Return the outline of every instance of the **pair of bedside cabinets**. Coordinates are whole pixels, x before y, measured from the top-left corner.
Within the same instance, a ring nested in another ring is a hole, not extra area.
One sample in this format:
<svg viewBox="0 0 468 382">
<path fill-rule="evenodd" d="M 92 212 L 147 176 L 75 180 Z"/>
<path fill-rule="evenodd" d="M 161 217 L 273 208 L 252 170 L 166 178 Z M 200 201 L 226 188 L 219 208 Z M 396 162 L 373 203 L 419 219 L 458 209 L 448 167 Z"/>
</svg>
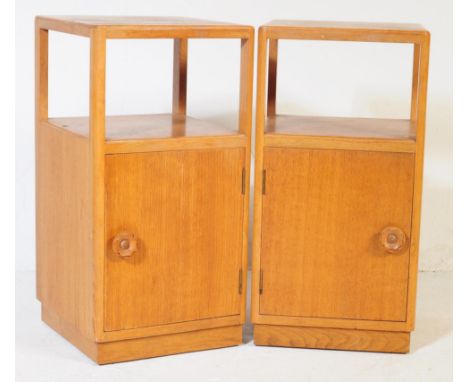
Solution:
<svg viewBox="0 0 468 382">
<path fill-rule="evenodd" d="M 241 344 L 246 312 L 248 249 L 249 195 L 254 48 L 254 27 L 182 18 L 127 17 L 37 17 L 36 28 L 37 296 L 41 303 L 43 320 L 99 364 Z M 415 25 L 277 21 L 263 25 L 258 33 L 257 91 L 251 320 L 254 325 L 254 344 L 262 345 L 408 353 L 411 332 L 414 328 L 429 49 L 429 32 Z M 292 39 L 406 43 L 414 45 L 411 114 L 408 120 L 287 116 L 275 114 L 278 40 Z M 161 38 L 174 39 L 173 110 L 168 115 L 105 116 L 106 39 L 148 39 Z M 188 41 L 193 38 L 239 39 L 241 63 L 238 131 L 186 116 Z M 48 118 L 48 30 L 90 37 L 90 117 Z"/>
</svg>

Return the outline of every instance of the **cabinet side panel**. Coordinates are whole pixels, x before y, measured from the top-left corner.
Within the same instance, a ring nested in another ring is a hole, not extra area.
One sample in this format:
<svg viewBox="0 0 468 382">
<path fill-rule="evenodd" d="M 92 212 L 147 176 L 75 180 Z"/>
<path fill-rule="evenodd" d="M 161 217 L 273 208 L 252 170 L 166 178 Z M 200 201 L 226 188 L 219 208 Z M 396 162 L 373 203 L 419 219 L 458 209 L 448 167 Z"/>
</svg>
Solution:
<svg viewBox="0 0 468 382">
<path fill-rule="evenodd" d="M 36 200 L 37 266 L 37 279 L 38 297 L 44 306 L 63 320 L 74 326 L 87 337 L 93 337 L 92 314 L 92 254 L 90 246 L 90 213 L 89 149 L 88 140 L 42 122 L 37 131 L 37 150 L 36 154 L 37 168 Z"/>
</svg>

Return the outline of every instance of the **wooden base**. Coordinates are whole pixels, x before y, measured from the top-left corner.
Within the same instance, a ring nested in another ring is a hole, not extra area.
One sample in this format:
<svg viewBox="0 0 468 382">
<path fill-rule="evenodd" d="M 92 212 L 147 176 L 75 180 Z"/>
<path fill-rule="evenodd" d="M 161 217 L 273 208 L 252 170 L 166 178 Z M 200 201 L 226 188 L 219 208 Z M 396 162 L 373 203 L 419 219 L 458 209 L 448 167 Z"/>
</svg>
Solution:
<svg viewBox="0 0 468 382">
<path fill-rule="evenodd" d="M 64 337 L 94 361 L 99 364 L 106 364 L 125 361 L 141 359 L 187 352 L 234 346 L 242 343 L 242 325 L 194 331 L 190 332 L 110 342 L 98 343 L 82 335 L 76 328 L 60 319 L 57 315 L 42 306 L 42 319 L 52 328 Z"/>
<path fill-rule="evenodd" d="M 254 341 L 255 345 L 266 346 L 273 346 L 326 349 L 400 353 L 405 353 L 409 352 L 410 338 L 410 332 L 375 331 L 326 328 L 298 327 L 290 326 L 264 325 L 254 325 Z"/>
</svg>

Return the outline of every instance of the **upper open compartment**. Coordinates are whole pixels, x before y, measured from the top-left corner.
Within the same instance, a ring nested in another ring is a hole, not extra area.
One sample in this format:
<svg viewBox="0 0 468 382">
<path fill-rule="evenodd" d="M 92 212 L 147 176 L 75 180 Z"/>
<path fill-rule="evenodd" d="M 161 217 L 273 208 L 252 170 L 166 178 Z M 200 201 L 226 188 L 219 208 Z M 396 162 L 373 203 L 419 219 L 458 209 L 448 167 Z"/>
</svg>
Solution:
<svg viewBox="0 0 468 382">
<path fill-rule="evenodd" d="M 385 150 L 414 151 L 418 134 L 418 114 L 422 114 L 418 109 L 417 99 L 420 85 L 419 70 L 421 63 L 421 47 L 429 41 L 429 34 L 422 26 L 412 24 L 370 23 L 345 23 L 341 22 L 277 20 L 263 25 L 259 32 L 259 40 L 264 39 L 265 69 L 265 94 L 259 98 L 266 109 L 258 122 L 263 124 L 257 133 L 265 133 L 265 145 L 304 145 L 298 139 L 328 142 L 324 147 L 333 147 L 332 140 L 336 142 L 339 149 L 344 140 L 364 143 L 369 147 L 374 144 Z"/>
<path fill-rule="evenodd" d="M 104 92 L 98 96 L 104 103 L 104 138 L 106 145 L 125 143 L 128 151 L 130 144 L 145 142 L 173 139 L 180 141 L 206 138 L 211 140 L 208 145 L 217 146 L 219 139 L 232 139 L 232 145 L 245 145 L 251 129 L 251 59 L 253 51 L 253 28 L 249 26 L 186 18 L 162 17 L 104 17 L 82 16 L 37 17 L 36 24 L 41 37 L 48 40 L 52 36 L 51 47 L 57 42 L 61 48 L 50 52 L 44 76 L 49 88 L 47 109 L 40 120 L 84 137 L 94 137 L 92 124 L 97 122 L 89 105 L 97 105 L 90 98 L 94 95 L 89 83 L 99 83 Z M 97 33 L 105 37 L 99 55 L 101 59 L 93 61 L 93 36 Z M 63 56 L 64 45 L 76 43 L 76 51 L 68 46 L 68 55 Z M 91 67 L 85 74 L 83 69 Z M 48 64 L 52 67 L 49 75 Z M 76 100 L 77 94 L 82 99 Z"/>
</svg>

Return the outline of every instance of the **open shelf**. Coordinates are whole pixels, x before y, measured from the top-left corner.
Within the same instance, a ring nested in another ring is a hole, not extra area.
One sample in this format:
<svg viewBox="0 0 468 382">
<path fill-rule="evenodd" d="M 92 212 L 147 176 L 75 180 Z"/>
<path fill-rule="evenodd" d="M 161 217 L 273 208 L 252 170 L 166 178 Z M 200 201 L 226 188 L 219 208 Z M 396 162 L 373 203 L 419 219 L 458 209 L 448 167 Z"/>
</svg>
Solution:
<svg viewBox="0 0 468 382">
<path fill-rule="evenodd" d="M 238 135 L 238 130 L 231 128 L 227 128 L 218 124 L 182 115 L 162 114 L 152 114 L 150 115 L 134 115 L 108 116 L 106 119 L 106 140 L 110 141 L 171 138 L 184 137 L 198 137 L 215 136 Z M 66 118 L 52 118 L 47 121 L 53 125 L 70 131 L 76 134 L 88 137 L 89 133 L 89 117 L 68 117 Z"/>
<path fill-rule="evenodd" d="M 227 147 L 246 147 L 248 141 L 246 135 L 239 133 L 236 129 L 227 127 L 214 123 L 182 115 L 164 114 L 153 114 L 151 115 L 136 115 L 110 116 L 106 117 L 106 134 L 105 153 L 110 154 L 172 150 Z M 89 117 L 67 117 L 65 118 L 50 118 L 44 123 L 87 139 L 89 135 Z"/>
<path fill-rule="evenodd" d="M 416 142 L 415 125 L 411 120 L 399 119 L 355 118 L 275 115 L 267 118 L 265 130 L 265 144 L 271 146 L 293 146 L 327 148 L 342 148 L 352 146 L 356 149 L 414 152 Z"/>
<path fill-rule="evenodd" d="M 392 139 L 415 140 L 415 126 L 410 120 L 400 119 L 353 118 L 341 117 L 292 116 L 288 115 L 278 115 L 267 118 L 266 129 L 265 133 L 272 134 L 307 135 L 317 136 L 340 137 L 354 137 L 369 138 Z"/>
</svg>

